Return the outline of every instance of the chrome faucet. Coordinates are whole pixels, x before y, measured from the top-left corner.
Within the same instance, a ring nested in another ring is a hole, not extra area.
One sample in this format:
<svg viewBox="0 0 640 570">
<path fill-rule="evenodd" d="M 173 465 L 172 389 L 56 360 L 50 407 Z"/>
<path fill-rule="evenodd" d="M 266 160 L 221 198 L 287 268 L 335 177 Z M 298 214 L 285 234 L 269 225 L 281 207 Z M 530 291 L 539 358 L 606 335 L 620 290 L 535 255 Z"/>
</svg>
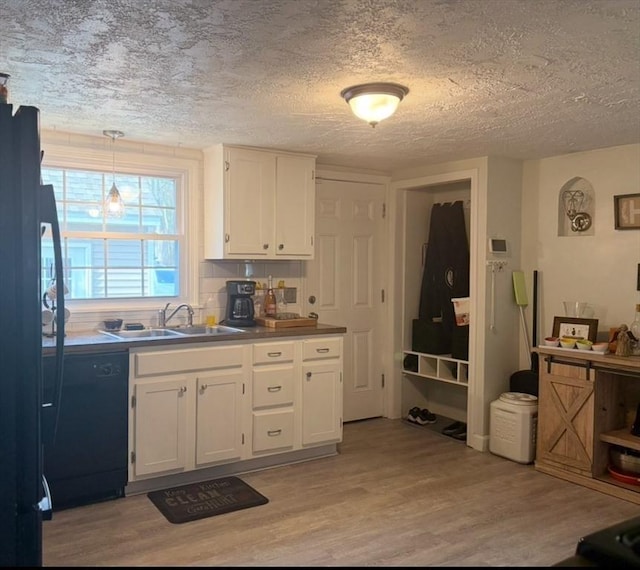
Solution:
<svg viewBox="0 0 640 570">
<path fill-rule="evenodd" d="M 194 311 L 191 305 L 185 303 L 181 304 L 171 312 L 169 316 L 166 315 L 166 312 L 171 304 L 167 302 L 166 306 L 158 311 L 158 326 L 163 329 L 167 324 L 172 317 L 182 308 L 186 308 L 188 312 L 187 325 L 189 326 L 193 326 L 193 319 Z"/>
</svg>

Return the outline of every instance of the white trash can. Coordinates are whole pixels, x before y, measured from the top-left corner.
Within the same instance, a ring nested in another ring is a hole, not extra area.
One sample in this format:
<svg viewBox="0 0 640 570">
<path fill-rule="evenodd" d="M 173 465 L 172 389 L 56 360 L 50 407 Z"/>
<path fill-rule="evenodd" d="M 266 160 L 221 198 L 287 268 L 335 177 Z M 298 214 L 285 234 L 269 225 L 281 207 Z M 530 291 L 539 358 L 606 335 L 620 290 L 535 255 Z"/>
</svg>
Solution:
<svg viewBox="0 0 640 570">
<path fill-rule="evenodd" d="M 533 462 L 535 455 L 538 407 L 538 397 L 529 394 L 517 392 L 502 393 L 499 399 L 490 403 L 490 452 L 517 462 L 525 464 Z"/>
</svg>

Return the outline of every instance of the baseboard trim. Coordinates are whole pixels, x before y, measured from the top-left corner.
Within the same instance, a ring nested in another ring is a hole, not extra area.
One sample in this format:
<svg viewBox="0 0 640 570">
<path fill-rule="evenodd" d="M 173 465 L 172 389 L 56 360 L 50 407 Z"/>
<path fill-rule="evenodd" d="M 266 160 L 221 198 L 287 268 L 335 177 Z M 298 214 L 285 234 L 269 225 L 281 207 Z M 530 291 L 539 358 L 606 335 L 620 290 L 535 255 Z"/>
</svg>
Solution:
<svg viewBox="0 0 640 570">
<path fill-rule="evenodd" d="M 129 482 L 125 488 L 125 496 L 130 496 L 181 485 L 204 481 L 220 477 L 240 474 L 328 457 L 338 455 L 337 444 L 331 444 L 316 447 L 241 461 L 169 475 L 160 476 Z"/>
</svg>

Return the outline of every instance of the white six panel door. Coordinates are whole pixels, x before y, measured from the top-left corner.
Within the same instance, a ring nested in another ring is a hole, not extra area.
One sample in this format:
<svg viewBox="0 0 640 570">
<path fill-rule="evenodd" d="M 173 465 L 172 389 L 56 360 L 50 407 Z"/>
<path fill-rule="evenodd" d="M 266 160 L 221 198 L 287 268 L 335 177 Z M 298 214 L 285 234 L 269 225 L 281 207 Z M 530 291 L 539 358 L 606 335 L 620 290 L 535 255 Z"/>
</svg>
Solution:
<svg viewBox="0 0 640 570">
<path fill-rule="evenodd" d="M 383 408 L 381 331 L 383 310 L 381 296 L 384 285 L 382 275 L 385 251 L 384 240 L 385 221 L 382 216 L 385 189 L 383 185 L 320 179 L 316 187 L 316 245 L 315 260 L 307 262 L 307 293 L 305 301 L 305 311 L 319 314 L 319 322 L 345 326 L 347 330 L 344 340 L 344 399 L 343 420 L 348 421 L 383 416 Z"/>
</svg>

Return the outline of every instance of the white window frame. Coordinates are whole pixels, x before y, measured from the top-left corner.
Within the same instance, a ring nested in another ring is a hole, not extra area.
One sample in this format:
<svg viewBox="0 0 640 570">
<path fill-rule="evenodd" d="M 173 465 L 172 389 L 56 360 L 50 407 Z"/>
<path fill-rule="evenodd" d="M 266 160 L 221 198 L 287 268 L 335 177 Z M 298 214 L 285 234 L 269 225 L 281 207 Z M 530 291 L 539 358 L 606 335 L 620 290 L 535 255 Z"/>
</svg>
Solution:
<svg viewBox="0 0 640 570">
<path fill-rule="evenodd" d="M 200 174 L 201 166 L 198 160 L 174 155 L 174 148 L 117 141 L 111 148 L 111 142 L 91 137 L 79 137 L 82 142 L 72 143 L 70 134 L 68 143 L 47 142 L 46 132 L 42 137 L 41 146 L 44 152 L 42 167 L 88 170 L 112 171 L 115 151 L 115 171 L 120 173 L 175 178 L 179 184 L 178 200 L 182 200 L 182 205 L 178 208 L 179 222 L 184 231 L 184 249 L 180 256 L 180 295 L 176 297 L 128 298 L 70 300 L 74 312 L 97 312 L 118 309 L 125 311 L 157 310 L 169 302 L 173 304 L 188 303 L 195 308 L 199 306 L 199 293 L 197 237 L 200 233 L 199 213 L 201 178 Z M 58 139 L 57 133 L 50 138 Z"/>
</svg>

